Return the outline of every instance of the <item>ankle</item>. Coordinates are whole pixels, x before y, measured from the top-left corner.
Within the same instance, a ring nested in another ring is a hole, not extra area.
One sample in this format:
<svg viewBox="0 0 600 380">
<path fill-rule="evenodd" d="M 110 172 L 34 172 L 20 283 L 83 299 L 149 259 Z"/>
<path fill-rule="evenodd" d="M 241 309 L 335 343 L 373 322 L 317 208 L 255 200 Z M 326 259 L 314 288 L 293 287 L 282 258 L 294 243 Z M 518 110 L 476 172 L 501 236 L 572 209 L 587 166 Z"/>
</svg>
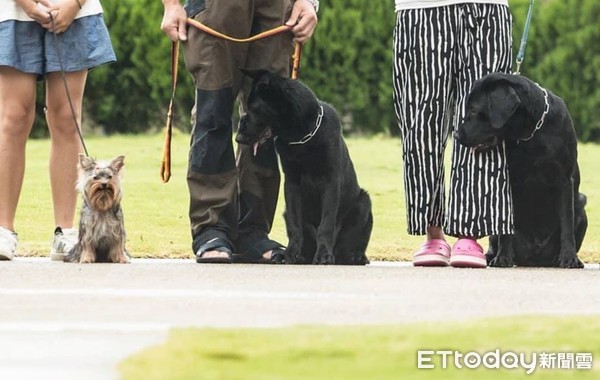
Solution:
<svg viewBox="0 0 600 380">
<path fill-rule="evenodd" d="M 441 227 L 437 226 L 429 226 L 427 229 L 426 236 L 427 240 L 437 239 L 444 240 L 445 240 L 445 236 L 443 231 Z"/>
</svg>

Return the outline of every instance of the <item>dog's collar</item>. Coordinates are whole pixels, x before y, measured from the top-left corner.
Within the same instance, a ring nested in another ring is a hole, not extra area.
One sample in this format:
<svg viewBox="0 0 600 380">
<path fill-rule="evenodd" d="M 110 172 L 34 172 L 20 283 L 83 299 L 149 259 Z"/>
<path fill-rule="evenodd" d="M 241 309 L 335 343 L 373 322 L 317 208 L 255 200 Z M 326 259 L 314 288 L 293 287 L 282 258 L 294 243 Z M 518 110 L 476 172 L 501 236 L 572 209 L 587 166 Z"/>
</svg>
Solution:
<svg viewBox="0 0 600 380">
<path fill-rule="evenodd" d="M 535 134 L 542 126 L 544 124 L 545 118 L 549 111 L 549 102 L 547 90 L 539 85 L 538 83 L 535 83 L 539 89 L 540 88 L 543 91 L 544 95 L 545 107 L 543 112 L 535 127 L 530 136 L 524 139 L 521 139 L 517 141 L 518 143 L 522 141 L 528 141 L 533 138 Z"/>
<path fill-rule="evenodd" d="M 286 144 L 291 145 L 301 145 L 306 143 L 312 139 L 319 129 L 322 122 L 322 116 L 323 118 L 324 110 L 322 105 L 319 101 L 319 107 L 320 107 L 319 111 L 315 125 L 315 128 L 308 134 L 298 141 L 293 142 L 289 142 Z"/>
</svg>

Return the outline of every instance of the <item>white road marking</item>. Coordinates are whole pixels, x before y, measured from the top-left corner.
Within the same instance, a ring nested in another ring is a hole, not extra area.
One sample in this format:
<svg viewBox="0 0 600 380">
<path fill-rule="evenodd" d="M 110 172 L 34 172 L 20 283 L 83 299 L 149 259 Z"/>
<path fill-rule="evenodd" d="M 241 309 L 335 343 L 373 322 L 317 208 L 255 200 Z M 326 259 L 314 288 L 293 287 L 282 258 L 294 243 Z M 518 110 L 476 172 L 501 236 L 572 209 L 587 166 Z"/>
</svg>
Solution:
<svg viewBox="0 0 600 380">
<path fill-rule="evenodd" d="M 108 288 L 58 289 L 12 288 L 2 288 L 0 292 L 0 296 L 71 296 L 129 298 L 184 298 L 235 299 L 272 299 L 295 300 L 342 300 L 363 298 L 390 299 L 401 299 L 406 298 L 399 295 L 387 294 L 361 293 L 309 292 L 252 291 L 220 290 L 164 289 L 130 289 Z"/>
</svg>

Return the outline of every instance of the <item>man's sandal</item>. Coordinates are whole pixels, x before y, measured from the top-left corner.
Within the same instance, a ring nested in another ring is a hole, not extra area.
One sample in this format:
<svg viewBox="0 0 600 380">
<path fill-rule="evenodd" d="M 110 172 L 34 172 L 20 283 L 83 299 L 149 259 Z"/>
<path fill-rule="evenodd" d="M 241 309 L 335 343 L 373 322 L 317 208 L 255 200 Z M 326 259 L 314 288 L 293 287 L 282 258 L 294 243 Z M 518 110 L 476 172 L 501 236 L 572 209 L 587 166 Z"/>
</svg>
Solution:
<svg viewBox="0 0 600 380">
<path fill-rule="evenodd" d="M 213 238 L 208 241 L 200 246 L 196 254 L 196 263 L 232 263 L 232 251 L 227 241 L 221 238 Z M 226 253 L 226 255 L 214 257 L 204 257 L 205 253 L 215 251 Z"/>
<path fill-rule="evenodd" d="M 284 246 L 277 242 L 272 240 L 267 239 L 257 243 L 251 248 L 240 254 L 233 254 L 232 256 L 233 262 L 238 263 L 274 264 L 280 264 L 284 263 L 285 246 Z M 266 258 L 262 255 L 270 250 L 272 253 L 270 258 Z"/>
</svg>

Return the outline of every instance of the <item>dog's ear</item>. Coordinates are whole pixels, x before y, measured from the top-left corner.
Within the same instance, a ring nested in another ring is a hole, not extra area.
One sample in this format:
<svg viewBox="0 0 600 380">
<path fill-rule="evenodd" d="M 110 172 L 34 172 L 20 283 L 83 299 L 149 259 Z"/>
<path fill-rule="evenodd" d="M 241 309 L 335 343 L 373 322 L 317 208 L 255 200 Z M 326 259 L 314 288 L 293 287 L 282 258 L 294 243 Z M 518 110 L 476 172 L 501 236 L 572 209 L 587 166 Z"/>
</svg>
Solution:
<svg viewBox="0 0 600 380">
<path fill-rule="evenodd" d="M 94 159 L 85 155 L 80 153 L 79 156 L 79 165 L 82 170 L 87 171 L 93 169 L 96 165 L 96 163 Z"/>
<path fill-rule="evenodd" d="M 124 158 L 126 158 L 122 155 L 117 157 L 111 161 L 110 166 L 115 172 L 119 172 L 124 165 Z"/>
<path fill-rule="evenodd" d="M 493 128 L 498 129 L 502 128 L 516 111 L 521 102 L 518 95 L 512 86 L 508 85 L 502 85 L 494 88 L 492 91 L 488 93 L 488 107 L 490 122 Z"/>
<path fill-rule="evenodd" d="M 241 72 L 245 75 L 249 76 L 250 77 L 256 81 L 265 75 L 270 73 L 270 71 L 265 69 L 258 69 L 240 68 Z"/>
</svg>

